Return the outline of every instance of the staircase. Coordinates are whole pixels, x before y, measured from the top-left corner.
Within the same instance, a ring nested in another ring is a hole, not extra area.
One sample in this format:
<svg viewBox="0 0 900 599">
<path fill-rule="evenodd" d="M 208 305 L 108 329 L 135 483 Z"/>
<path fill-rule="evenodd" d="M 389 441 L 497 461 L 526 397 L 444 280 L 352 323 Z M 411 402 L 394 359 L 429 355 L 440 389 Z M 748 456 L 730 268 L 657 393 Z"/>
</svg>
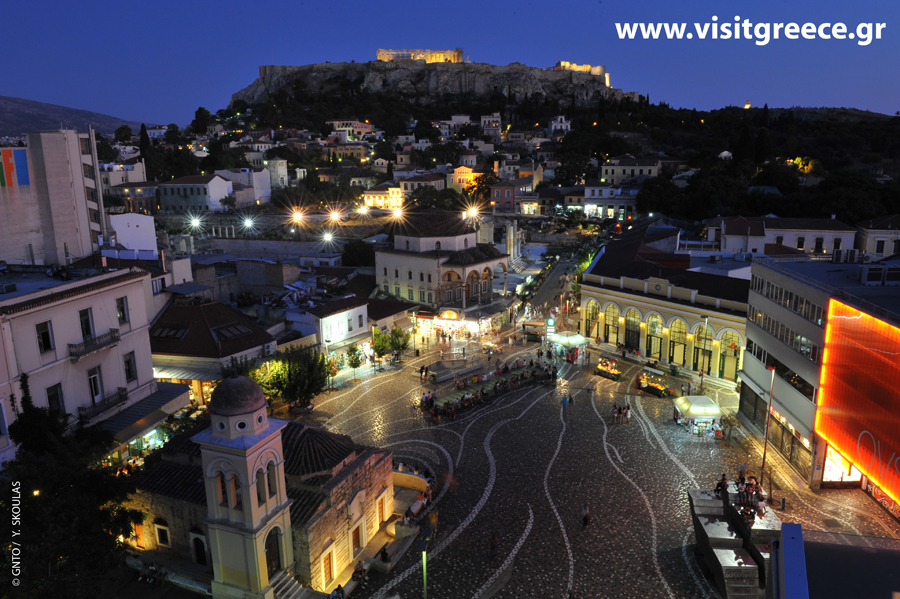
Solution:
<svg viewBox="0 0 900 599">
<path fill-rule="evenodd" d="M 513 272 L 520 273 L 526 269 L 527 265 L 521 257 L 517 257 L 510 260 L 509 263 L 509 267 Z"/>
<path fill-rule="evenodd" d="M 303 587 L 291 576 L 285 570 L 280 570 L 270 581 L 270 585 L 273 589 L 276 599 L 311 599 L 315 597 L 322 597 L 327 596 Z"/>
</svg>

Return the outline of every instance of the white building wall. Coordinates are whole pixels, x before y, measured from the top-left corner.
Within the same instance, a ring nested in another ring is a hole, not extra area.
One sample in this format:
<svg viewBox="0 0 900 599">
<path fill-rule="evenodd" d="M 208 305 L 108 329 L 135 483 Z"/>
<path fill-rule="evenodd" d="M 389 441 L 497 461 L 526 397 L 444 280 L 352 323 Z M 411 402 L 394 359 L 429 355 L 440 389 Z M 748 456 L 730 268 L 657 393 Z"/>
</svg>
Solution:
<svg viewBox="0 0 900 599">
<path fill-rule="evenodd" d="M 133 213 L 109 215 L 112 230 L 116 233 L 116 242 L 131 250 L 140 250 L 151 251 L 158 257 L 158 251 L 154 217 Z"/>
</svg>

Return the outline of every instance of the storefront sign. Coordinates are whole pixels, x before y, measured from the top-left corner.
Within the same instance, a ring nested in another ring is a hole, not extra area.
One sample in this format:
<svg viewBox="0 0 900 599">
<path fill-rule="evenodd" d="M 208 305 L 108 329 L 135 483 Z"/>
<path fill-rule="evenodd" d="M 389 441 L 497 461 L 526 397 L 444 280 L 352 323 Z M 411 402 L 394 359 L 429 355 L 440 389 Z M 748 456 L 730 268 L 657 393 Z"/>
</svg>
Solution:
<svg viewBox="0 0 900 599">
<path fill-rule="evenodd" d="M 900 397 L 897 392 L 900 382 L 900 329 L 832 298 L 829 302 L 825 349 L 823 354 L 815 429 L 830 445 L 864 474 L 895 502 L 900 501 Z"/>
</svg>

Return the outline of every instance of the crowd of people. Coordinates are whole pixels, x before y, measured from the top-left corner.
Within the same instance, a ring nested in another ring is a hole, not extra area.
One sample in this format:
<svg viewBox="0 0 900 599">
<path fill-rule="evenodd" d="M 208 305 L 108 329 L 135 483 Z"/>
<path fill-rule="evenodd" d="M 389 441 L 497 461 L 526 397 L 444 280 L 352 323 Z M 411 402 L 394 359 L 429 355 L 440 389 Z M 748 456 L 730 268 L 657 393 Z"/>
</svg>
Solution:
<svg viewBox="0 0 900 599">
<path fill-rule="evenodd" d="M 615 424 L 621 424 L 630 423 L 631 417 L 631 408 L 629 403 L 621 407 L 614 401 L 612 413 Z"/>
</svg>

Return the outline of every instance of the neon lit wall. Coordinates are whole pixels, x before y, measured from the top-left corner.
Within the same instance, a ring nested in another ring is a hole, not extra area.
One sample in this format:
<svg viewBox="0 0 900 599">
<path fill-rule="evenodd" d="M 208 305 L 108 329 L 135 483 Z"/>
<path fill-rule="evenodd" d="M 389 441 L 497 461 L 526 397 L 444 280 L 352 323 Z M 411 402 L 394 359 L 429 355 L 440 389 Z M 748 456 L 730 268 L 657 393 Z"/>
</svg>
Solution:
<svg viewBox="0 0 900 599">
<path fill-rule="evenodd" d="M 896 501 L 900 501 L 900 329 L 836 300 L 829 301 L 825 348 L 821 371 L 819 398 L 815 426 L 815 431 Z"/>
</svg>

